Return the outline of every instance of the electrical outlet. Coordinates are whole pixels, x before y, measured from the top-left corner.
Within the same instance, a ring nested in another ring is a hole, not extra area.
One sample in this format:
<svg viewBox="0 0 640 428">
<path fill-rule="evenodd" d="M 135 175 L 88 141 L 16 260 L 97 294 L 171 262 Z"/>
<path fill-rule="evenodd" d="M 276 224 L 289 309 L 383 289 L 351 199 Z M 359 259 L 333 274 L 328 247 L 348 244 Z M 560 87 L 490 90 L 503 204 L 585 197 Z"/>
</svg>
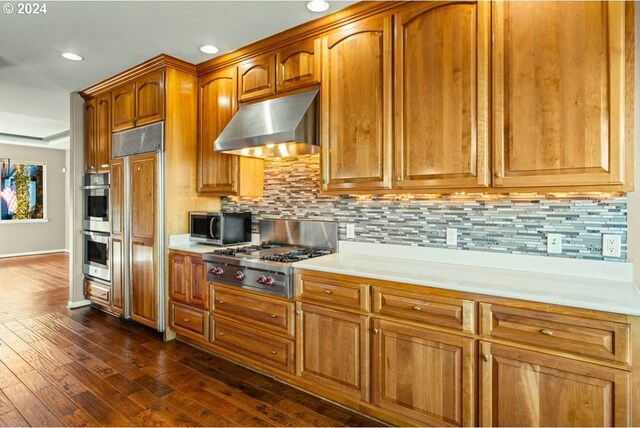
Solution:
<svg viewBox="0 0 640 428">
<path fill-rule="evenodd" d="M 608 257 L 614 257 L 618 258 L 621 257 L 621 235 L 604 234 L 603 236 L 602 251 L 602 255 Z"/>
<path fill-rule="evenodd" d="M 347 239 L 354 239 L 355 237 L 355 224 L 348 224 L 347 223 L 346 228 Z"/>
<path fill-rule="evenodd" d="M 446 245 L 451 246 L 457 246 L 457 229 L 453 228 L 447 228 L 446 231 Z"/>
<path fill-rule="evenodd" d="M 551 254 L 562 254 L 562 234 L 555 234 L 551 233 L 547 235 L 547 252 Z"/>
</svg>

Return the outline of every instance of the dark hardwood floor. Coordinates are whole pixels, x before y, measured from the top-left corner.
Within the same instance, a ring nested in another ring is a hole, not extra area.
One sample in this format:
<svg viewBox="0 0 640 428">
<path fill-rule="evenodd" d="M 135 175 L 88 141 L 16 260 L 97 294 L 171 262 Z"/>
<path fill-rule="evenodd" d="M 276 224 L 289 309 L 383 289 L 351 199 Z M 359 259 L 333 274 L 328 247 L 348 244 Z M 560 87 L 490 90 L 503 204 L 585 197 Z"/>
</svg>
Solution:
<svg viewBox="0 0 640 428">
<path fill-rule="evenodd" d="M 176 341 L 165 343 L 157 333 L 132 323 L 123 321 L 92 308 L 66 309 L 68 297 L 67 280 L 68 255 L 64 254 L 0 259 L 0 426 L 374 426 L 378 423 L 225 360 Z"/>
</svg>

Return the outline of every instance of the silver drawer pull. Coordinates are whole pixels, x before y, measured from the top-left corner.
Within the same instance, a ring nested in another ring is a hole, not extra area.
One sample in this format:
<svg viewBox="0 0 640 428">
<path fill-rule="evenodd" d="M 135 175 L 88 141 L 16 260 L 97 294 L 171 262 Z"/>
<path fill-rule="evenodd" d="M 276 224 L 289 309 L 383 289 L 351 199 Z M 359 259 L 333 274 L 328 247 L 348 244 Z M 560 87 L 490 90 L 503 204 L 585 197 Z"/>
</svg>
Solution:
<svg viewBox="0 0 640 428">
<path fill-rule="evenodd" d="M 413 306 L 412 309 L 418 311 L 422 311 L 422 308 L 419 306 Z"/>
<path fill-rule="evenodd" d="M 377 328 L 373 328 L 373 333 L 377 335 L 378 333 L 379 335 L 379 329 Z"/>
<path fill-rule="evenodd" d="M 490 358 L 488 354 L 484 353 L 483 355 L 482 353 L 482 358 L 484 362 L 489 362 Z"/>
<path fill-rule="evenodd" d="M 277 318 L 277 315 L 275 314 L 270 314 L 269 316 L 272 318 Z"/>
<path fill-rule="evenodd" d="M 329 294 L 329 295 L 333 294 L 333 291 L 326 289 L 324 291 L 325 294 Z"/>
<path fill-rule="evenodd" d="M 553 331 L 547 329 L 544 329 L 540 330 L 540 333 L 547 336 L 552 336 L 554 335 Z"/>
<path fill-rule="evenodd" d="M 185 319 L 182 320 L 187 323 L 190 322 L 189 318 L 185 318 Z"/>
<path fill-rule="evenodd" d="M 219 332 L 218 336 L 219 335 L 220 336 L 224 336 L 225 335 L 224 332 Z"/>
<path fill-rule="evenodd" d="M 220 304 L 224 304 L 226 302 L 222 300 L 218 300 L 219 305 Z"/>
<path fill-rule="evenodd" d="M 273 350 L 272 350 L 269 352 L 273 355 L 276 355 L 277 353 L 277 351 Z"/>
</svg>

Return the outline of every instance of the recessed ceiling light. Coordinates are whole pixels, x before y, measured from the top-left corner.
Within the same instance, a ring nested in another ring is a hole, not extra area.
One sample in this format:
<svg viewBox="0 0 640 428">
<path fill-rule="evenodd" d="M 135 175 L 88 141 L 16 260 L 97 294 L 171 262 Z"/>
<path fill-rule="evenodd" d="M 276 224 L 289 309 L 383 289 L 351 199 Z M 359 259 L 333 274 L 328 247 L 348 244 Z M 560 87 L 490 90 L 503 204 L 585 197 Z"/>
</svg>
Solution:
<svg viewBox="0 0 640 428">
<path fill-rule="evenodd" d="M 219 49 L 212 45 L 203 45 L 205 46 L 201 46 L 200 49 L 203 53 L 210 54 L 214 54 L 219 52 Z"/>
<path fill-rule="evenodd" d="M 61 55 L 64 57 L 64 58 L 72 61 L 82 61 L 84 58 L 81 56 L 73 53 L 67 52 L 66 52 Z"/>
<path fill-rule="evenodd" d="M 327 1 L 323 0 L 312 0 L 307 3 L 307 7 L 310 11 L 315 12 L 321 12 L 325 11 L 329 8 L 329 4 Z"/>
<path fill-rule="evenodd" d="M 82 61 L 84 58 L 79 55 L 69 52 L 66 52 L 62 54 L 62 56 L 70 61 Z"/>
</svg>

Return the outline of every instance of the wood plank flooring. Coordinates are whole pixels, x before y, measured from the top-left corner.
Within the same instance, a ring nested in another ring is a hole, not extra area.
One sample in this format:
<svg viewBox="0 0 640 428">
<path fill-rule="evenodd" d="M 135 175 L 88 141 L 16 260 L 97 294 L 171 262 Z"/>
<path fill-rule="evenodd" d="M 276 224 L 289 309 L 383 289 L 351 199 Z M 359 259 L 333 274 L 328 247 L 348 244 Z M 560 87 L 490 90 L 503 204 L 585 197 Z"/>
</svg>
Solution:
<svg viewBox="0 0 640 428">
<path fill-rule="evenodd" d="M 163 342 L 159 334 L 130 322 L 123 321 L 92 308 L 67 309 L 68 256 L 64 254 L 0 259 L 0 426 L 379 426 L 377 422 L 359 415 L 180 342 Z"/>
</svg>

